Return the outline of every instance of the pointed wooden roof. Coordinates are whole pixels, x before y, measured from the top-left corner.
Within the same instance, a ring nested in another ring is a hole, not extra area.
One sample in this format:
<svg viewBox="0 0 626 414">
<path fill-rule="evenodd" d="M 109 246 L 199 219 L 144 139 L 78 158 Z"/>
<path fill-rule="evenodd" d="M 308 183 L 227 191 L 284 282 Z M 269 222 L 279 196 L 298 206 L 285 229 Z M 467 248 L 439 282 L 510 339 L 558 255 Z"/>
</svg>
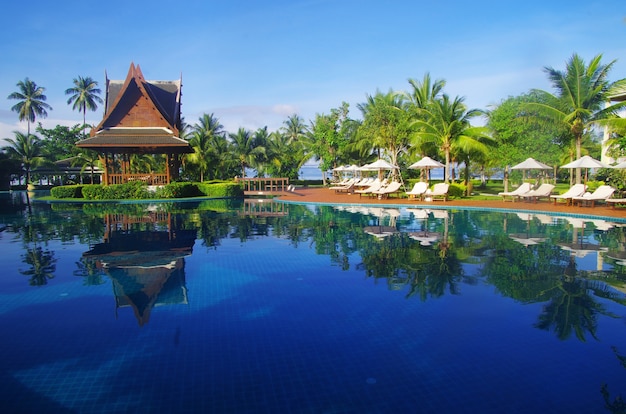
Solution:
<svg viewBox="0 0 626 414">
<path fill-rule="evenodd" d="M 77 146 L 102 151 L 152 153 L 169 153 L 191 152 L 191 149 L 186 141 L 178 137 L 181 120 L 181 97 L 182 79 L 174 81 L 146 81 L 139 66 L 131 64 L 125 81 L 106 79 L 105 115 L 97 127 L 91 130 L 90 138 L 77 142 Z"/>
</svg>

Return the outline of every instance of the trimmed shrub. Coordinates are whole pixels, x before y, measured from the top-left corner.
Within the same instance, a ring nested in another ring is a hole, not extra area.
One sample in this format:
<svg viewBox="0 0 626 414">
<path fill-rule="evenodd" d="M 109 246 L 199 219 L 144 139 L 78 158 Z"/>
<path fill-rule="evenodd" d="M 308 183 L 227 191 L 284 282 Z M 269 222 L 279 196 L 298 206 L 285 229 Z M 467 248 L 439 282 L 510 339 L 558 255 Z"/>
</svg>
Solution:
<svg viewBox="0 0 626 414">
<path fill-rule="evenodd" d="M 230 197 L 234 198 L 238 198 L 243 197 L 243 189 L 240 184 L 231 182 L 223 182 L 219 183 L 213 183 L 209 184 L 205 183 L 199 183 L 199 189 L 204 195 L 209 197 L 224 198 Z"/>
<path fill-rule="evenodd" d="M 164 186 L 157 189 L 156 194 L 156 198 L 182 198 L 202 196 L 203 194 L 198 187 L 197 183 L 185 182 L 173 182 L 169 184 Z"/>
<path fill-rule="evenodd" d="M 67 185 L 63 186 L 59 186 L 51 188 L 50 192 L 51 196 L 59 199 L 70 198 L 83 198 L 82 189 L 84 185 Z"/>
<path fill-rule="evenodd" d="M 146 184 L 138 181 L 133 181 L 124 184 L 104 186 L 105 185 L 84 185 L 82 191 L 84 198 L 88 200 L 112 200 L 135 199 L 145 199 L 154 198 L 154 193 L 149 192 Z"/>
<path fill-rule="evenodd" d="M 448 198 L 461 198 L 465 197 L 467 189 L 465 185 L 461 183 L 450 183 L 448 193 Z"/>
</svg>

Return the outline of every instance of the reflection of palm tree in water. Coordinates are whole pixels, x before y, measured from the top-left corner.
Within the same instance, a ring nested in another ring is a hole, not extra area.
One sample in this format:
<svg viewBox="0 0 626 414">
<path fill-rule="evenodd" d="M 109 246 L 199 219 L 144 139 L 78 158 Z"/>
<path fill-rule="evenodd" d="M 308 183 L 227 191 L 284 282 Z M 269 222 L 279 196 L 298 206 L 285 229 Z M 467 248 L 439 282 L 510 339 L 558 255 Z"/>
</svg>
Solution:
<svg viewBox="0 0 626 414">
<path fill-rule="evenodd" d="M 603 397 L 605 403 L 605 407 L 609 412 L 614 413 L 626 413 L 626 403 L 623 399 L 621 394 L 618 394 L 612 401 L 608 387 L 609 384 L 603 383 L 601 387 L 601 393 Z M 623 368 L 626 368 L 626 356 L 619 354 L 617 348 L 614 346 L 612 346 L 612 350 L 620 362 Z"/>
<path fill-rule="evenodd" d="M 540 329 L 547 330 L 554 330 L 560 340 L 568 339 L 573 331 L 579 340 L 585 341 L 585 331 L 596 339 L 597 319 L 598 314 L 606 314 L 604 307 L 593 299 L 589 292 L 593 287 L 591 281 L 567 275 L 547 292 L 551 297 L 550 303 L 545 306 L 535 326 Z M 572 271 L 570 264 L 568 271 Z"/>
<path fill-rule="evenodd" d="M 76 264 L 78 269 L 73 272 L 74 276 L 83 277 L 85 286 L 91 286 L 100 285 L 104 283 L 103 277 L 103 272 L 96 264 L 96 262 L 83 257 Z"/>
<path fill-rule="evenodd" d="M 47 280 L 54 278 L 54 273 L 56 269 L 56 258 L 54 258 L 54 252 L 47 250 L 44 251 L 41 247 L 36 247 L 28 250 L 23 256 L 24 262 L 32 267 L 27 270 L 20 270 L 20 273 L 30 277 L 29 283 L 33 286 L 41 286 L 47 284 Z"/>
</svg>

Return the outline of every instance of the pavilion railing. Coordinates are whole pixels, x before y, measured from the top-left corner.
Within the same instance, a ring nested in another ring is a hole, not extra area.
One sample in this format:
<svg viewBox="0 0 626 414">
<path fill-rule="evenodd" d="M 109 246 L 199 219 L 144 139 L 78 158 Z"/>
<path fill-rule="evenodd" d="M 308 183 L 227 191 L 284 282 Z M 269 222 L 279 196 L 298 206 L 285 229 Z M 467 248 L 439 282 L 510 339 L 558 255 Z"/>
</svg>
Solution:
<svg viewBox="0 0 626 414">
<path fill-rule="evenodd" d="M 163 185 L 167 184 L 167 175 L 159 173 L 152 173 L 130 174 L 113 174 L 109 173 L 108 176 L 108 184 L 121 184 L 126 183 L 130 181 L 140 181 L 145 183 L 149 185 Z"/>
<path fill-rule="evenodd" d="M 243 189 L 245 193 L 252 193 L 279 192 L 284 192 L 288 190 L 289 182 L 289 178 L 250 178 L 246 177 L 244 178 L 237 178 L 236 181 L 243 184 Z"/>
</svg>

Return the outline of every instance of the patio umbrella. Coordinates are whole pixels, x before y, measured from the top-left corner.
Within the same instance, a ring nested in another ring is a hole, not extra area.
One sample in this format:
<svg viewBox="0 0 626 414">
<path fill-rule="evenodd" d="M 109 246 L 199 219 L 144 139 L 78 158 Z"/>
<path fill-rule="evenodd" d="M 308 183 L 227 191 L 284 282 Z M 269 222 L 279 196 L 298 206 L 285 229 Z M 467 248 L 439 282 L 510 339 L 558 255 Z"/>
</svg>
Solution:
<svg viewBox="0 0 626 414">
<path fill-rule="evenodd" d="M 386 161 L 382 159 L 378 159 L 378 160 L 372 163 L 368 164 L 361 168 L 365 168 L 369 170 L 378 170 L 378 173 L 379 179 L 383 180 L 382 179 L 382 174 L 383 170 L 386 170 L 399 169 L 399 167 L 393 165 Z"/>
<path fill-rule="evenodd" d="M 561 168 L 573 169 L 578 168 L 585 168 L 585 178 L 584 183 L 587 184 L 588 174 L 588 169 L 593 168 L 610 168 L 609 166 L 587 155 L 584 156 L 560 167 Z"/>
<path fill-rule="evenodd" d="M 426 182 L 430 181 L 429 180 L 429 170 L 433 168 L 441 168 L 445 167 L 445 165 L 427 156 L 418 161 L 410 165 L 408 168 L 413 169 L 422 169 L 426 171 Z"/>
<path fill-rule="evenodd" d="M 524 161 L 511 167 L 511 170 L 523 170 L 523 180 L 527 179 L 526 178 L 526 170 L 531 170 L 535 169 L 542 170 L 550 170 L 553 168 L 549 166 L 536 160 L 530 157 Z"/>
</svg>

